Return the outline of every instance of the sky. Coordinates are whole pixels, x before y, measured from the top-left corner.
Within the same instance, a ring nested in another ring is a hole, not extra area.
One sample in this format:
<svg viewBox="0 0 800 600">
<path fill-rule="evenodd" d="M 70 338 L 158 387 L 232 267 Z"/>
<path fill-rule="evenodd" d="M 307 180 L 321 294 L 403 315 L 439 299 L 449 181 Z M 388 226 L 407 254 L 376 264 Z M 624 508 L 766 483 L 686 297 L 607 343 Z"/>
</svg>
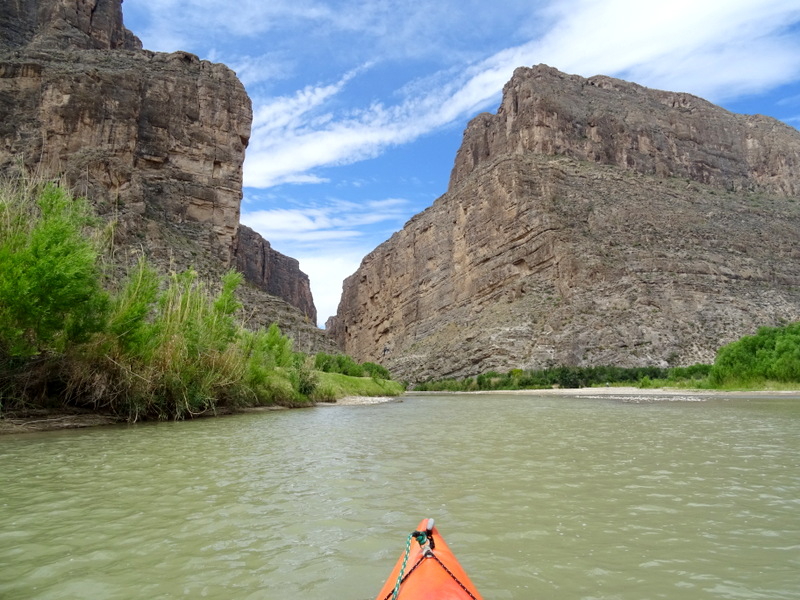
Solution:
<svg viewBox="0 0 800 600">
<path fill-rule="evenodd" d="M 580 76 L 609 75 L 653 88 L 694 94 L 738 113 L 768 115 L 800 129 L 800 0 L 280 0 L 123 0 L 124 22 L 148 50 L 168 52 L 183 50 L 234 69 L 253 102 L 252 134 L 245 158 L 241 222 L 262 234 L 275 250 L 299 260 L 301 269 L 309 275 L 320 327 L 337 309 L 344 279 L 356 270 L 362 258 L 445 192 L 456 153 L 469 120 L 480 112 L 496 112 L 503 87 L 517 67 L 544 64 Z"/>
</svg>

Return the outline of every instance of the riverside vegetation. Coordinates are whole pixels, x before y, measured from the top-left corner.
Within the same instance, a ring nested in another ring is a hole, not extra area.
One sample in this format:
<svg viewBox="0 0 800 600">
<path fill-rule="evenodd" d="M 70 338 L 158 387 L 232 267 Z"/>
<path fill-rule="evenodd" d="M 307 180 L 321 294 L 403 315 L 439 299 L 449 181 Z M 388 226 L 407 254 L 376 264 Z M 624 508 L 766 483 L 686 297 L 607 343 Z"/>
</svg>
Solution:
<svg viewBox="0 0 800 600">
<path fill-rule="evenodd" d="M 548 369 L 528 371 L 517 369 L 504 373 L 490 372 L 473 378 L 436 380 L 417 384 L 414 389 L 420 391 L 460 391 L 538 389 L 554 387 L 571 388 L 601 385 L 634 385 L 642 388 L 663 387 L 706 389 L 796 389 L 800 383 L 800 322 L 780 327 L 760 327 L 756 335 L 744 337 L 719 349 L 713 365 L 699 364 L 686 367 L 647 367 L 625 368 L 607 366 L 589 367 L 574 367 L 562 366 Z"/>
<path fill-rule="evenodd" d="M 403 389 L 380 365 L 359 365 L 348 357 L 323 354 L 312 356 L 293 351 L 291 339 L 283 335 L 276 324 L 257 331 L 247 330 L 236 316 L 240 306 L 235 294 L 243 276 L 232 270 L 215 286 L 203 281 L 193 269 L 163 277 L 142 257 L 119 282 L 111 274 L 111 263 L 105 259 L 104 250 L 110 247 L 111 227 L 99 222 L 87 201 L 52 183 L 15 178 L 0 183 L 0 410 L 75 406 L 107 412 L 130 421 L 145 419 L 176 419 L 215 413 L 218 409 L 265 405 L 300 406 L 350 395 L 398 395 Z"/>
</svg>

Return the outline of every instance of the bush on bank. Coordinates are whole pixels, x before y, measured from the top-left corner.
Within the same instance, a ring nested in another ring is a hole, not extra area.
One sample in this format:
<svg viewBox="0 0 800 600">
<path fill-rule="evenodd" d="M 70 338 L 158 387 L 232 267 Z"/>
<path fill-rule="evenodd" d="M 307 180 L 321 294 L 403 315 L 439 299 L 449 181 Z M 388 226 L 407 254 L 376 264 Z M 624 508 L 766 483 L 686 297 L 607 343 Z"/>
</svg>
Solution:
<svg viewBox="0 0 800 600">
<path fill-rule="evenodd" d="M 722 347 L 718 352 L 709 378 L 712 384 L 718 387 L 736 385 L 750 387 L 762 386 L 769 382 L 789 383 L 800 382 L 800 322 L 780 327 L 760 327 L 754 336 L 746 336 L 737 341 Z"/>
<path fill-rule="evenodd" d="M 235 316 L 240 306 L 235 293 L 243 277 L 233 270 L 224 275 L 216 293 L 193 269 L 163 278 L 143 258 L 120 284 L 105 286 L 101 260 L 105 237 L 87 202 L 52 184 L 26 181 L 0 182 L 0 409 L 67 404 L 108 411 L 130 420 L 181 418 L 215 412 L 218 408 L 275 404 L 302 407 L 316 398 L 320 374 L 315 368 L 315 359 L 294 351 L 291 339 L 283 335 L 276 324 L 257 331 L 246 330 Z M 346 356 L 343 363 L 358 365 Z"/>
<path fill-rule="evenodd" d="M 101 274 L 97 259 L 98 236 L 83 236 L 84 230 L 94 231 L 96 223 L 86 202 L 81 199 L 74 199 L 62 189 L 51 184 L 36 187 L 23 181 L 5 182 L 0 192 L 0 330 L 2 334 L 0 349 L 10 356 L 30 357 L 44 350 L 62 351 L 70 344 L 83 341 L 102 328 L 109 306 L 109 298 L 101 284 Z"/>
</svg>

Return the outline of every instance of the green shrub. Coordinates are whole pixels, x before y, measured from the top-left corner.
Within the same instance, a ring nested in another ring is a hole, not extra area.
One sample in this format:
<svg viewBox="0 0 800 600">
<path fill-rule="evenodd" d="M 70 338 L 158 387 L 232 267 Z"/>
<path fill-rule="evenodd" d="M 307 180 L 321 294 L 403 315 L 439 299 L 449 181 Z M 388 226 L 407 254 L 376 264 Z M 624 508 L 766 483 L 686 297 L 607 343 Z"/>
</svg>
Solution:
<svg viewBox="0 0 800 600">
<path fill-rule="evenodd" d="M 37 185 L 22 181 L 16 183 L 4 182 L 0 187 L 0 351 L 9 356 L 33 356 L 45 351 L 63 351 L 69 344 L 83 341 L 104 328 L 108 309 L 108 296 L 101 286 L 101 275 L 98 259 L 98 243 L 85 231 L 96 223 L 85 199 L 74 198 L 66 191 L 52 184 Z"/>
<path fill-rule="evenodd" d="M 291 380 L 294 387 L 301 396 L 307 398 L 311 398 L 318 384 L 318 378 L 317 374 L 313 369 L 313 360 L 309 357 L 300 354 L 295 355 L 302 358 L 291 372 Z"/>
<path fill-rule="evenodd" d="M 360 365 L 352 358 L 343 354 L 335 354 L 319 353 L 315 355 L 314 368 L 320 371 L 328 373 L 338 373 L 354 377 L 362 377 L 366 376 L 381 379 L 392 379 L 388 370 L 382 366 L 371 362 L 367 362 Z"/>
<path fill-rule="evenodd" d="M 259 403 L 264 405 L 275 404 L 291 406 L 301 401 L 294 386 L 287 375 L 274 371 L 265 378 L 259 387 Z"/>
<path fill-rule="evenodd" d="M 384 367 L 375 363 L 371 362 L 366 362 L 361 364 L 361 366 L 366 375 L 378 379 L 383 379 L 388 380 L 392 378 L 388 370 Z"/>
<path fill-rule="evenodd" d="M 712 383 L 718 386 L 729 385 L 736 381 L 745 384 L 753 384 L 766 381 L 789 382 L 800 382 L 800 322 L 781 327 L 760 327 L 755 336 L 746 336 L 737 341 L 722 347 L 718 352 L 709 376 Z"/>
</svg>

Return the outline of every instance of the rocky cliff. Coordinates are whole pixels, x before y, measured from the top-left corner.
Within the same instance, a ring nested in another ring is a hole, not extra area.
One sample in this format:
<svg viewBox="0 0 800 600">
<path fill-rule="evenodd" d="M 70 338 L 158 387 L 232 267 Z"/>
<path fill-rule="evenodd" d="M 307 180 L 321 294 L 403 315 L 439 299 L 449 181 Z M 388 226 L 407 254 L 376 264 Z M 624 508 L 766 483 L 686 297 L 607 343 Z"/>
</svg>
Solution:
<svg viewBox="0 0 800 600">
<path fill-rule="evenodd" d="M 167 54 L 141 50 L 141 43 L 122 23 L 121 0 L 13 0 L 4 4 L 0 25 L 0 173 L 23 169 L 47 176 L 62 175 L 82 194 L 91 199 L 100 213 L 117 221 L 118 255 L 143 250 L 166 269 L 192 266 L 212 277 L 229 267 L 240 266 L 255 287 L 276 295 L 299 310 L 282 311 L 282 328 L 289 333 L 314 326 L 315 312 L 307 279 L 295 261 L 272 250 L 257 233 L 240 228 L 239 215 L 242 192 L 242 167 L 252 119 L 251 102 L 234 72 L 225 66 L 208 62 L 184 51 Z M 274 318 L 256 306 L 250 309 L 266 325 Z M 330 344 L 310 332 L 302 338 L 317 338 L 324 347 Z M 258 257 L 259 267 L 241 258 Z"/>
<path fill-rule="evenodd" d="M 567 156 L 579 160 L 612 165 L 628 170 L 665 177 L 678 177 L 731 190 L 762 191 L 790 197 L 800 195 L 800 142 L 795 129 L 768 117 L 733 114 L 700 98 L 686 94 L 648 89 L 637 84 L 603 76 L 586 78 L 565 74 L 544 65 L 533 68 L 519 68 L 505 87 L 502 102 L 496 115 L 482 114 L 472 121 L 467 129 L 451 175 L 450 190 L 456 189 L 468 175 L 481 166 L 499 157 L 531 154 Z"/>
<path fill-rule="evenodd" d="M 541 368 L 558 365 L 675 365 L 712 361 L 718 347 L 760 327 L 800 318 L 800 132 L 764 116 L 735 115 L 694 96 L 653 90 L 608 77 L 580 78 L 540 66 L 518 69 L 506 87 L 498 114 L 480 114 L 467 127 L 446 194 L 363 260 L 357 272 L 346 280 L 337 316 L 328 323 L 331 333 L 346 352 L 361 360 L 379 360 L 400 376 L 413 381 L 516 368 Z"/>
<path fill-rule="evenodd" d="M 248 227 L 240 224 L 238 232 L 236 252 L 236 268 L 244 274 L 247 280 L 254 283 L 271 294 L 280 298 L 293 298 L 293 304 L 301 310 L 311 322 L 316 323 L 317 315 L 310 289 L 309 277 L 300 270 L 298 261 L 274 250 L 268 241 L 263 239 L 259 234 Z"/>
</svg>

